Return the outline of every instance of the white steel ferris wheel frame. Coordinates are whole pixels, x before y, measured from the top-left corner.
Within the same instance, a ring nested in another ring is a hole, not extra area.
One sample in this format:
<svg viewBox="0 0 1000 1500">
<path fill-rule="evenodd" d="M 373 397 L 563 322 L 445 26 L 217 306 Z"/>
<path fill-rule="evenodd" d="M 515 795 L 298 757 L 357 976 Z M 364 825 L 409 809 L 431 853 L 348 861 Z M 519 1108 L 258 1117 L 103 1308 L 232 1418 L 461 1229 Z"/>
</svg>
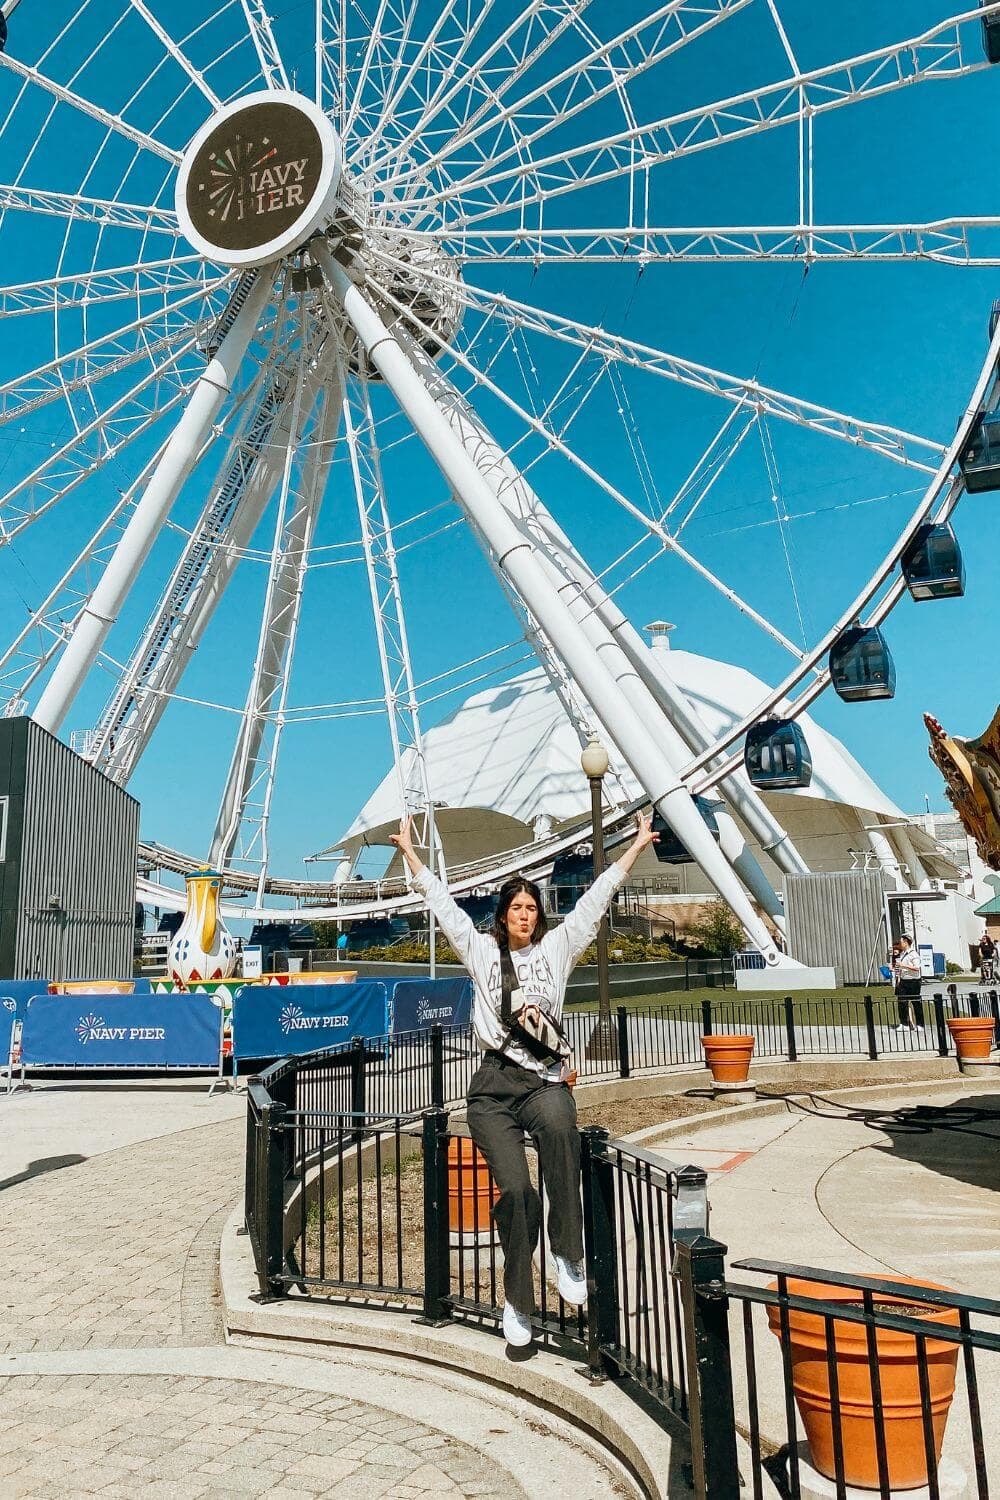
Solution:
<svg viewBox="0 0 1000 1500">
<path fill-rule="evenodd" d="M 1 545 L 184 400 L 174 431 L 1 658 L 15 706 L 48 673 L 31 715 L 55 733 L 105 647 L 132 586 L 188 478 L 233 412 L 242 412 L 203 512 L 133 654 L 123 666 L 87 753 L 123 782 L 133 771 L 271 498 L 278 509 L 254 665 L 210 851 L 234 888 L 251 892 L 261 913 L 266 893 L 319 896 L 329 883 L 280 881 L 269 874 L 269 823 L 302 598 L 335 443 L 344 444 L 354 490 L 401 809 L 422 814 L 424 843 L 440 866 L 413 666 L 366 369 L 386 386 L 440 470 L 525 626 L 525 634 L 580 730 L 601 725 L 615 751 L 772 963 L 779 953 L 758 907 L 781 929 L 781 902 L 727 812 L 716 845 L 691 798 L 714 788 L 783 871 L 803 871 L 806 862 L 744 775 L 735 742 L 772 709 L 795 718 L 829 683 L 823 661 L 839 631 L 856 618 L 877 625 L 903 594 L 899 559 L 924 520 L 946 520 L 963 492 L 956 462 L 996 376 L 998 329 L 954 439 L 949 446 L 838 412 L 455 279 L 449 263 L 575 264 L 755 261 L 934 260 L 967 266 L 1000 264 L 1000 219 L 955 215 L 925 223 L 819 224 L 814 217 L 814 120 L 863 100 L 985 69 L 977 29 L 1000 5 L 957 12 L 919 35 L 812 71 L 801 70 L 775 0 L 764 0 L 789 69 L 780 81 L 640 125 L 628 95 L 632 82 L 749 7 L 753 0 L 667 0 L 607 39 L 592 31 L 577 0 L 531 0 L 498 27 L 499 0 L 468 7 L 446 0 L 429 23 L 419 0 L 374 0 L 364 47 L 349 61 L 345 6 L 315 0 L 315 100 L 339 134 L 350 170 L 328 215 L 283 257 L 237 281 L 182 248 L 176 214 L 161 203 L 50 191 L 16 180 L 0 188 L 0 210 L 115 231 L 174 237 L 175 254 L 10 286 L 0 294 L 0 311 L 30 317 L 136 302 L 133 320 L 0 387 L 0 423 L 77 392 L 95 406 L 47 477 L 45 464 L 0 500 Z M 472 359 L 441 310 L 448 304 L 604 361 L 721 397 L 736 416 L 779 420 L 868 449 L 930 479 L 907 524 L 849 607 L 811 648 L 801 649 L 687 548 L 670 513 L 649 514 L 579 457 L 548 413 L 528 409 Z M 748 716 L 716 736 L 651 651 L 455 381 L 485 391 L 794 657 L 792 671 Z M 792 124 L 798 133 L 798 221 L 791 224 L 669 227 L 650 220 L 650 174 L 668 162 Z M 202 25 L 239 13 L 257 73 L 227 103 L 215 64 L 194 61 L 193 35 L 176 37 L 147 0 L 121 0 L 220 120 L 246 95 L 294 99 L 275 28 L 258 0 L 225 0 Z M 77 73 L 64 80 L 7 52 L 0 61 L 22 88 L 39 91 L 174 171 L 184 145 L 87 96 Z M 542 208 L 601 183 L 627 185 L 628 222 L 589 228 L 542 223 Z M 160 362 L 118 401 L 123 406 L 152 390 L 147 419 L 116 436 L 100 383 L 151 357 Z M 514 863 L 540 871 L 579 831 L 451 874 L 457 884 L 483 885 Z M 187 392 L 150 385 L 192 352 L 192 314 L 209 363 Z M 328 908 L 340 915 L 412 906 L 405 888 L 386 888 Z M 586 114 L 612 102 L 625 125 L 587 141 Z M 541 142 L 573 119 L 584 123 L 581 143 L 554 151 Z M 654 730 L 667 724 L 692 758 L 666 754 Z M 288 303 L 291 277 L 308 278 L 316 296 Z M 251 441 L 262 399 L 273 403 L 265 439 Z M 220 292 L 230 298 L 211 335 L 204 315 Z M 259 372 L 240 398 L 236 389 L 251 349 Z M 94 588 L 80 588 L 87 564 L 101 571 Z M 606 810 L 609 827 L 628 813 L 621 801 Z M 567 63 L 559 49 L 570 39 L 581 52 Z M 24 666 L 28 637 L 44 640 Z M 539 82 L 548 54 L 561 61 Z"/>
</svg>

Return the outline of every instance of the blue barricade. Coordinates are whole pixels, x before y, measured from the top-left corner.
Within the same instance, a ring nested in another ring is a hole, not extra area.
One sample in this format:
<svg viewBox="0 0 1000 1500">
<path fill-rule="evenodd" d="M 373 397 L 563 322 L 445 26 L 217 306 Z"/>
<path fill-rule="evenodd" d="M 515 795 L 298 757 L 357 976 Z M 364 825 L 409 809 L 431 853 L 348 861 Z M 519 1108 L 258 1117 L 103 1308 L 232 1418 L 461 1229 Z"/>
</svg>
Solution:
<svg viewBox="0 0 1000 1500">
<path fill-rule="evenodd" d="M 208 1070 L 218 1067 L 220 1044 L 220 1010 L 207 996 L 191 995 L 154 996 L 149 994 L 119 996 L 81 993 L 70 995 L 35 995 L 28 1005 L 22 1032 L 23 1063 L 28 1067 L 198 1068 Z"/>
<path fill-rule="evenodd" d="M 473 987 L 470 979 L 454 977 L 440 980 L 418 979 L 405 979 L 394 982 L 392 998 L 392 1029 L 394 1034 L 429 1029 L 436 1023 L 445 1027 L 466 1025 L 470 1022 Z"/>
<path fill-rule="evenodd" d="M 362 981 L 351 984 L 270 986 L 248 985 L 237 989 L 233 1002 L 233 1029 L 234 1057 L 274 1058 L 305 1053 L 349 1041 L 354 1037 L 380 1037 L 388 1031 L 388 990 L 382 981 Z"/>
<path fill-rule="evenodd" d="M 0 979 L 0 1014 L 19 1020 L 23 1020 L 30 999 L 36 996 L 46 995 L 49 981 L 45 979 L 22 980 Z"/>
</svg>

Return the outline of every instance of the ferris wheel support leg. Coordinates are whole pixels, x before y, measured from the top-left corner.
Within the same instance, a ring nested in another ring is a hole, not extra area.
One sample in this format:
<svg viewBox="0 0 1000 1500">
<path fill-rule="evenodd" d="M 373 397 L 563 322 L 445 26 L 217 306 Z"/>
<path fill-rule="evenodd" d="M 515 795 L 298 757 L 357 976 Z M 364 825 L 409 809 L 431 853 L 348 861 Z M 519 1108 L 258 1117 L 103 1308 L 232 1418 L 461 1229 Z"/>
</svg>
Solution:
<svg viewBox="0 0 1000 1500">
<path fill-rule="evenodd" d="M 82 613 L 33 714 L 35 721 L 54 734 L 58 731 L 99 652 L 191 469 L 211 424 L 229 392 L 270 294 L 271 277 L 259 277 L 234 323 L 194 387 L 186 407 L 115 550 Z"/>
<path fill-rule="evenodd" d="M 533 488 L 493 438 L 467 401 L 407 332 L 401 331 L 398 338 L 450 425 L 496 497 L 523 534 L 538 544 L 536 555 L 547 577 L 643 722 L 650 726 L 668 716 L 645 684 L 624 649 L 601 618 L 567 560 L 573 544 L 561 533 L 565 546 L 556 546 L 538 523 L 539 515 L 552 520 Z M 780 931 L 784 932 L 784 911 L 778 895 L 749 848 L 733 818 L 723 813 L 719 819 L 719 849 L 747 890 Z M 662 751 L 676 773 L 685 759 L 683 748 L 670 733 L 663 736 Z M 605 725 L 605 732 L 615 741 L 614 726 Z"/>
<path fill-rule="evenodd" d="M 654 652 L 606 591 L 544 504 L 536 496 L 532 515 L 565 571 L 579 585 L 589 609 L 593 610 L 611 632 L 675 730 L 693 754 L 700 754 L 711 747 L 714 738 L 698 712 L 676 683 L 661 652 Z M 734 772 L 721 783 L 718 789 L 784 874 L 810 873 L 807 864 L 789 836 L 742 772 Z M 505 457 L 505 466 L 514 468 Z"/>
<path fill-rule="evenodd" d="M 669 826 L 674 830 L 770 964 L 777 964 L 781 957 L 768 930 L 718 848 L 683 784 L 678 780 L 662 750 L 583 633 L 541 567 L 532 543 L 519 531 L 460 442 L 400 344 L 321 239 L 311 247 L 358 337 L 453 491 L 461 507 L 484 536 L 519 593 L 603 722 L 614 725 L 616 738 L 635 775 Z"/>
</svg>

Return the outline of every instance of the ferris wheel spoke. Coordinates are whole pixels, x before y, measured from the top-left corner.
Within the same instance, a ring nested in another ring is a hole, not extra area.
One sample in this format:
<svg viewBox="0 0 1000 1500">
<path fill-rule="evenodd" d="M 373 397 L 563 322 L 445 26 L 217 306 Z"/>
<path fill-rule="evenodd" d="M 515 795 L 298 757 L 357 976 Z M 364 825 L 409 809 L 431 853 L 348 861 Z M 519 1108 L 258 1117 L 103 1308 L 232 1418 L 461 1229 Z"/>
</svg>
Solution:
<svg viewBox="0 0 1000 1500">
<path fill-rule="evenodd" d="M 188 255 L 166 260 L 141 262 L 74 275 L 65 275 L 0 288 L 0 317 L 13 317 L 41 312 L 47 313 L 82 308 L 92 309 L 127 299 L 139 299 L 155 295 L 166 300 L 172 293 L 182 293 L 207 286 L 205 263 L 201 256 Z"/>
<path fill-rule="evenodd" d="M 120 497 L 42 602 L 33 610 L 29 618 L 0 658 L 0 715 L 9 716 L 26 708 L 25 695 L 64 642 L 86 599 L 92 572 L 99 565 L 108 542 L 116 537 L 131 507 L 159 457 L 157 453 Z"/>
<path fill-rule="evenodd" d="M 0 426 L 30 413 L 76 391 L 88 390 L 98 382 L 122 371 L 144 358 L 151 358 L 189 337 L 194 326 L 188 317 L 180 327 L 169 327 L 170 318 L 195 303 L 205 301 L 221 284 L 221 280 L 186 295 L 166 309 L 159 308 L 134 320 L 122 328 L 100 337 L 0 385 Z M 144 342 L 149 332 L 156 332 L 151 342 Z"/>
<path fill-rule="evenodd" d="M 696 558 L 661 521 L 647 513 L 572 449 L 553 425 L 529 412 L 506 391 L 480 370 L 454 344 L 445 346 L 451 358 L 465 368 L 479 386 L 503 404 L 543 441 L 547 449 L 558 452 L 575 468 L 619 506 L 646 531 L 714 588 L 740 613 L 755 624 L 799 661 L 804 660 L 805 653 L 752 605 Z M 384 286 L 378 292 L 417 333 L 420 340 L 434 339 L 435 335 L 408 307 L 397 299 Z"/>
<path fill-rule="evenodd" d="M 533 145 L 615 92 L 624 97 L 631 125 L 638 129 L 624 90 L 644 73 L 746 7 L 753 0 L 671 0 L 604 43 L 595 38 L 596 45 L 584 56 L 508 104 L 498 103 L 496 116 L 483 117 L 489 107 L 483 104 L 468 125 L 461 128 L 426 166 L 443 162 L 458 149 L 463 149 L 484 133 L 516 122 L 527 111 L 545 109 L 545 119 L 513 145 L 483 159 L 488 170 L 518 153 L 531 152 Z M 404 171 L 389 182 L 395 189 L 416 170 Z M 495 91 L 498 102 L 515 80 L 513 75 Z M 461 179 L 464 183 L 475 183 L 479 175 L 479 169 Z"/>
<path fill-rule="evenodd" d="M 137 230 L 144 234 L 166 234 L 176 239 L 180 234 L 175 211 L 164 208 L 142 206 L 80 195 L 60 193 L 8 184 L 0 184 L 0 215 L 9 211 L 25 212 L 112 227 Z"/>
<path fill-rule="evenodd" d="M 549 313 L 505 295 L 490 293 L 462 281 L 457 288 L 429 270 L 425 274 L 461 297 L 467 306 L 480 313 L 515 323 L 525 332 L 542 335 L 591 352 L 594 356 L 696 389 L 740 406 L 748 404 L 767 415 L 868 450 L 890 460 L 929 474 L 935 471 L 934 461 L 943 450 L 942 444 L 885 424 L 873 424 L 764 385 L 754 379 L 741 378 L 700 365 L 610 332 Z M 401 264 L 395 257 L 382 256 L 388 267 Z"/>
<path fill-rule="evenodd" d="M 272 31 L 271 21 L 262 0 L 240 0 L 248 32 L 258 57 L 261 73 L 269 89 L 289 89 L 289 81 L 282 58 Z"/>
<path fill-rule="evenodd" d="M 392 0 L 379 0 L 378 8 L 370 26 L 368 38 L 360 67 L 353 85 L 353 95 L 349 102 L 343 125 L 342 138 L 345 142 L 353 135 L 355 125 L 363 108 L 365 94 L 376 56 L 383 45 L 383 32 L 387 16 L 390 12 Z M 317 0 L 316 45 L 317 58 L 316 101 L 323 107 L 323 70 L 327 46 L 324 35 L 328 0 Z"/>
<path fill-rule="evenodd" d="M 0 64 L 18 76 L 42 89 L 59 101 L 68 105 L 146 150 L 174 164 L 180 164 L 181 154 L 153 137 L 72 90 L 41 73 L 38 69 L 16 59 L 7 52 L 0 52 Z"/>
<path fill-rule="evenodd" d="M 572 21 L 574 15 L 587 7 L 591 0 L 531 0 L 482 52 L 463 67 L 473 43 L 495 6 L 498 0 L 481 0 L 474 20 L 468 25 L 449 69 L 443 76 L 412 129 L 392 148 L 376 157 L 374 153 L 381 140 L 385 119 L 362 146 L 369 159 L 365 170 L 376 175 L 393 159 L 400 159 L 432 122 L 466 92 L 475 78 L 482 76 L 487 66 L 508 49 L 519 32 L 527 28 L 529 37 L 532 28 L 542 28 L 543 36 L 526 54 L 523 61 L 514 56 L 509 65 L 520 71 L 538 61 Z M 551 14 L 555 18 L 551 29 L 546 30 L 546 18 Z"/>
<path fill-rule="evenodd" d="M 179 348 L 172 351 L 124 395 L 78 431 L 69 441 L 0 497 L 0 546 L 6 545 L 88 479 L 98 468 L 118 458 L 132 442 L 142 437 L 188 394 L 177 367 L 179 361 L 196 350 L 197 342 L 193 338 Z"/>
<path fill-rule="evenodd" d="M 268 866 L 268 827 L 275 772 L 297 635 L 308 555 L 323 498 L 329 467 L 329 447 L 339 419 L 340 406 L 337 376 L 327 368 L 333 389 L 315 391 L 308 379 L 304 361 L 298 361 L 292 416 L 279 489 L 275 527 L 257 649 L 244 709 L 212 839 L 210 858 L 222 866 L 253 864 L 263 880 Z M 303 456 L 302 441 L 309 422 L 309 401 L 319 399 L 311 444 Z"/>
<path fill-rule="evenodd" d="M 811 118 L 861 101 L 879 97 L 921 82 L 957 78 L 989 67 L 979 51 L 980 17 L 978 10 L 953 16 L 916 37 L 752 90 L 566 149 L 549 157 L 457 179 L 447 192 L 422 196 L 421 209 L 459 197 L 470 189 L 518 183 L 527 176 L 544 178 L 547 186 L 521 194 L 515 202 L 520 210 L 584 188 L 650 170 L 669 161 L 799 121 L 805 110 Z M 493 215 L 491 210 L 450 216 L 453 225 L 473 224 Z"/>
<path fill-rule="evenodd" d="M 197 524 L 193 527 L 139 641 L 122 670 L 115 687 L 91 734 L 93 759 L 123 785 L 135 770 L 171 698 L 176 694 L 194 647 L 220 604 L 279 480 L 292 412 L 295 380 L 283 362 L 266 363 L 244 400 L 244 415 L 227 447 Z"/>
<path fill-rule="evenodd" d="M 664 227 L 641 225 L 586 229 L 523 228 L 416 231 L 416 236 L 440 244 L 471 263 L 529 263 L 534 267 L 570 264 L 634 263 L 640 265 L 671 262 L 713 263 L 728 262 L 894 262 L 916 260 L 968 266 L 992 267 L 1000 263 L 1000 217 L 957 216 L 924 223 L 892 224 Z M 388 235 L 405 232 L 401 225 L 387 227 Z"/>
<path fill-rule="evenodd" d="M 385 496 L 378 437 L 368 382 L 362 373 L 348 378 L 343 395 L 343 427 L 354 487 L 366 569 L 401 816 L 417 818 L 419 846 L 427 850 L 430 863 L 441 863 L 440 850 L 433 836 L 430 789 L 397 560 L 396 545 Z"/>
<path fill-rule="evenodd" d="M 183 70 L 191 82 L 202 92 L 214 109 L 220 108 L 223 103 L 201 73 L 196 69 L 175 41 L 151 12 L 143 0 L 129 0 L 130 5 L 139 14 L 167 52 Z"/>
</svg>

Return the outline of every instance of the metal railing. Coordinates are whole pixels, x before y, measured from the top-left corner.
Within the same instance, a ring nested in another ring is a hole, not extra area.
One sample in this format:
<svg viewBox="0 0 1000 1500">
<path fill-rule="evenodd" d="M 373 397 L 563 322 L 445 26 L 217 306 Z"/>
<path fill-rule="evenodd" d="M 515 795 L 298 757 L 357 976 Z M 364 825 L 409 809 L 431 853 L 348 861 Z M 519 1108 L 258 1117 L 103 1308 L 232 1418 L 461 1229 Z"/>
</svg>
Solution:
<svg viewBox="0 0 1000 1500">
<path fill-rule="evenodd" d="M 542 1231 L 535 1265 L 536 1335 L 551 1348 L 583 1361 L 594 1383 L 612 1377 L 688 1424 L 696 1495 L 702 1500 L 736 1500 L 742 1488 L 757 1500 L 775 1489 L 794 1500 L 807 1492 L 806 1465 L 827 1474 L 841 1500 L 856 1481 L 857 1447 L 868 1452 L 868 1485 L 885 1500 L 916 1474 L 933 1500 L 954 1490 L 956 1461 L 985 1500 L 1000 1462 L 1000 1443 L 979 1394 L 997 1375 L 982 1364 L 1000 1353 L 1000 1334 L 979 1325 L 1000 1318 L 1000 1303 L 911 1283 L 751 1259 L 732 1267 L 772 1281 L 733 1281 L 727 1273 L 726 1247 L 709 1236 L 707 1176 L 590 1126 L 579 1133 L 588 1303 L 586 1314 L 561 1302 L 550 1276 L 552 1262 L 545 1232 L 546 1185 L 529 1141 L 529 1170 L 543 1200 Z M 453 1130 L 443 1099 L 460 1077 L 447 1079 L 442 1029 L 405 1039 L 381 1038 L 282 1062 L 249 1083 L 245 1216 L 262 1298 L 331 1298 L 395 1308 L 433 1324 L 455 1319 L 496 1330 L 501 1318 L 502 1259 L 492 1217 L 497 1186 L 472 1141 Z M 886 1381 L 899 1347 L 887 1352 L 883 1339 L 889 1335 L 909 1335 L 914 1350 L 909 1396 L 917 1469 L 898 1470 L 892 1438 L 900 1413 Z M 816 1437 L 810 1397 L 796 1391 L 802 1358 L 828 1380 L 826 1439 Z M 394 1077 L 429 1103 L 407 1113 L 378 1110 Z M 935 1381 L 943 1350 L 959 1377 L 954 1400 L 938 1401 Z M 804 1356 L 795 1342 L 801 1316 L 811 1316 L 819 1337 Z M 850 1366 L 840 1358 L 844 1325 L 863 1330 Z M 775 1049 L 788 1041 L 781 1005 L 771 1021 Z M 870 1395 L 866 1415 L 858 1418 L 858 1372 Z M 462 1067 L 469 1064 L 461 1032 L 453 1040 Z M 954 1406 L 944 1447 L 940 1446 L 949 1403 Z M 947 1320 L 929 1322 L 924 1308 Z"/>
<path fill-rule="evenodd" d="M 831 1486 L 838 1500 L 862 1488 L 885 1500 L 902 1491 L 917 1491 L 937 1500 L 945 1493 L 972 1493 L 985 1500 L 1000 1469 L 1000 1437 L 989 1401 L 984 1422 L 982 1391 L 985 1359 L 1000 1353 L 1000 1333 L 982 1323 L 1000 1320 L 1000 1303 L 906 1280 L 875 1278 L 764 1260 L 741 1260 L 732 1268 L 769 1278 L 763 1285 L 727 1279 L 724 1246 L 709 1237 L 679 1232 L 673 1260 L 684 1313 L 695 1490 L 713 1500 L 736 1500 L 748 1487 L 755 1500 L 775 1490 L 793 1500 Z M 741 1476 L 735 1432 L 748 1435 L 749 1471 Z"/>
</svg>

